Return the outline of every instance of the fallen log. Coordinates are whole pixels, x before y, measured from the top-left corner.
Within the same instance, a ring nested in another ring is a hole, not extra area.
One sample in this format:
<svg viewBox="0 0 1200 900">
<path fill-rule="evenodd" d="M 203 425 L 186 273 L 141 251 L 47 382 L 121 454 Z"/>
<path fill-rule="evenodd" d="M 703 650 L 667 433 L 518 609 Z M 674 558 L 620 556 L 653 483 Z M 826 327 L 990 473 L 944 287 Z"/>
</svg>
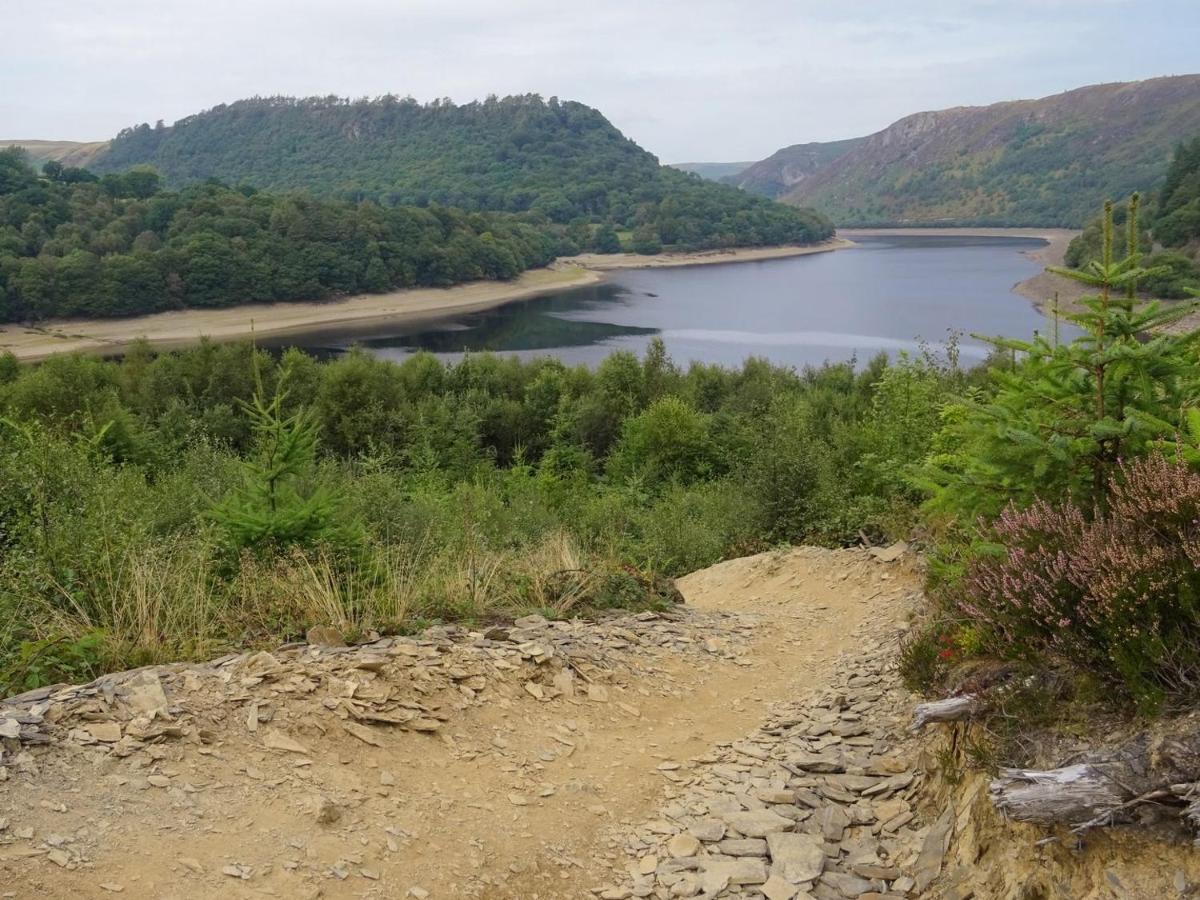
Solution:
<svg viewBox="0 0 1200 900">
<path fill-rule="evenodd" d="M 974 694 L 965 694 L 960 696 L 919 704 L 914 708 L 913 721 L 909 729 L 914 732 L 921 730 L 927 723 L 959 721 L 970 718 L 978 709 L 978 697 Z"/>
<path fill-rule="evenodd" d="M 995 808 L 1010 819 L 1044 825 L 1067 825 L 1077 834 L 1093 828 L 1130 821 L 1136 809 L 1151 804 L 1172 807 L 1194 829 L 1200 822 L 1200 722 L 1194 714 L 1141 733 L 1111 749 L 1089 753 L 1072 765 L 1046 770 L 1003 769 L 989 787 Z"/>
<path fill-rule="evenodd" d="M 1033 770 L 1003 769 L 990 786 L 993 803 L 1002 814 L 1015 820 L 1046 825 L 1065 823 L 1075 824 L 1096 817 L 1099 811 L 1117 809 L 1130 798 L 1126 791 L 1097 768 L 1086 763 L 1063 768 L 1043 771 Z"/>
</svg>

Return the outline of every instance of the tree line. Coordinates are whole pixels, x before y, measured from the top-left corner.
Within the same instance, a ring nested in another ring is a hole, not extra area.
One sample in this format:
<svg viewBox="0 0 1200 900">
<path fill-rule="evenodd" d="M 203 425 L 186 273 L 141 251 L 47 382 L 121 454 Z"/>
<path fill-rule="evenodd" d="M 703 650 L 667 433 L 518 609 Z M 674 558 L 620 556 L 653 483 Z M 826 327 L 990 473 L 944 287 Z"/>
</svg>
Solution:
<svg viewBox="0 0 1200 900">
<path fill-rule="evenodd" d="M 547 230 L 502 213 L 470 212 L 440 207 L 421 209 L 318 199 L 302 194 L 272 194 L 210 182 L 175 191 L 162 191 L 160 177 L 149 168 L 97 175 L 49 162 L 40 176 L 27 165 L 21 150 L 0 150 L 0 321 L 36 320 L 56 316 L 122 316 L 174 309 L 219 307 L 251 302 L 307 300 L 417 286 L 445 286 L 478 279 L 511 279 L 530 267 L 545 265 L 563 250 L 562 242 Z"/>
</svg>

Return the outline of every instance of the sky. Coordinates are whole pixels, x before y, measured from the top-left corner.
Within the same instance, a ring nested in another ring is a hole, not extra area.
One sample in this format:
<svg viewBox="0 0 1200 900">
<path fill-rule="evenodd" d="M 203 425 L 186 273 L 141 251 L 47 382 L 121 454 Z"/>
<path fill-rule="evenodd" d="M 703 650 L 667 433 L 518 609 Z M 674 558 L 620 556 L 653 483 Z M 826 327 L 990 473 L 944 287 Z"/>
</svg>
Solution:
<svg viewBox="0 0 1200 900">
<path fill-rule="evenodd" d="M 423 101 L 445 96 L 462 103 L 492 94 L 537 93 L 597 106 L 620 130 L 666 162 L 757 160 L 788 144 L 852 137 L 873 132 L 912 112 L 1052 94 L 1087 84 L 1200 72 L 1200 0 L 739 0 L 594 0 L 586 5 L 565 0 L 186 0 L 4 0 L 0 44 L 0 139 L 103 140 L 127 125 L 179 118 L 223 102 L 258 95 L 412 96 Z"/>
</svg>

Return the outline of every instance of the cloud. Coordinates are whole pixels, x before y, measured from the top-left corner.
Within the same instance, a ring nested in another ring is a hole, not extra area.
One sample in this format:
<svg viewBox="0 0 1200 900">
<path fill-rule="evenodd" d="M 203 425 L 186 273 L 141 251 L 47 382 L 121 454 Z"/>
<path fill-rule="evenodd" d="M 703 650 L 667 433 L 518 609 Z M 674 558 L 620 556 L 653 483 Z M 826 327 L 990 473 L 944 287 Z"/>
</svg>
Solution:
<svg viewBox="0 0 1200 900">
<path fill-rule="evenodd" d="M 99 139 L 135 122 L 176 119 L 212 105 L 256 94 L 409 94 L 423 100 L 446 96 L 464 101 L 495 93 L 536 92 L 595 104 L 629 135 L 664 159 L 757 159 L 788 143 L 867 134 L 912 111 L 1051 93 L 1095 81 L 1128 79 L 1189 70 L 1200 27 L 1189 0 L 1135 3 L 1125 0 L 914 0 L 908 4 L 868 0 L 843 5 L 807 0 L 610 0 L 585 6 L 553 0 L 286 0 L 111 0 L 104 4 L 60 3 L 52 16 L 42 4 L 18 0 L 0 40 L 0 136 Z"/>
</svg>

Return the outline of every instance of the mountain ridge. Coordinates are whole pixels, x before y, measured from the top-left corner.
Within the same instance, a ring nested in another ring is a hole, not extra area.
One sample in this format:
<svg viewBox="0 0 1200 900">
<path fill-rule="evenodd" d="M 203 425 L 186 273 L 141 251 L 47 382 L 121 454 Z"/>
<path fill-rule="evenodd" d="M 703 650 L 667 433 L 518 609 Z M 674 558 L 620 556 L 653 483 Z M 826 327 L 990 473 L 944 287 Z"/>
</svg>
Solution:
<svg viewBox="0 0 1200 900">
<path fill-rule="evenodd" d="M 1092 85 L 1037 99 L 1004 101 L 986 106 L 962 106 L 911 114 L 865 139 L 798 183 L 779 199 L 797 205 L 817 204 L 841 225 L 1011 225 L 1081 227 L 1099 199 L 1155 188 L 1163 180 L 1173 147 L 1200 132 L 1200 75 L 1186 75 Z"/>
</svg>

